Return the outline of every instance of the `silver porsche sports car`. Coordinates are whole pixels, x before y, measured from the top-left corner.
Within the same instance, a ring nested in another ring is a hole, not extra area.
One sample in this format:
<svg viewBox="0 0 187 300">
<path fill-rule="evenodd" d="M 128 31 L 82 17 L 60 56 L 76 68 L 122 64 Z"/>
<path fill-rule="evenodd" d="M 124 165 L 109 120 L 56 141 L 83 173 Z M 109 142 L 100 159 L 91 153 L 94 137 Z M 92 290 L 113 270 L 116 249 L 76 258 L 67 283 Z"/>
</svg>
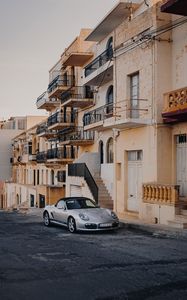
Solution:
<svg viewBox="0 0 187 300">
<path fill-rule="evenodd" d="M 72 234 L 77 230 L 92 231 L 104 230 L 115 229 L 119 227 L 119 221 L 117 215 L 112 211 L 108 209 L 102 208 L 96 205 L 94 201 L 88 198 L 82 197 L 66 197 L 68 198 L 63 198 L 57 201 L 55 205 L 46 206 L 43 213 L 43 217 L 45 226 L 49 226 L 51 223 L 58 224 L 62 225 L 67 227 Z"/>
</svg>

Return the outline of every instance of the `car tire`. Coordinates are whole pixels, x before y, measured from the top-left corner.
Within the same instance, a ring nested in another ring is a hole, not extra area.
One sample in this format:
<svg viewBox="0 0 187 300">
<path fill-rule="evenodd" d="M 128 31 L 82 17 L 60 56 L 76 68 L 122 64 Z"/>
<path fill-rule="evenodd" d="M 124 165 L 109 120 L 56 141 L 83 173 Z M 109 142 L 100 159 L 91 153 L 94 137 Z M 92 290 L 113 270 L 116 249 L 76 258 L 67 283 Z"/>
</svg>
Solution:
<svg viewBox="0 0 187 300">
<path fill-rule="evenodd" d="M 44 222 L 45 227 L 46 226 L 50 226 L 51 224 L 48 212 L 44 212 L 43 218 Z"/>
<path fill-rule="evenodd" d="M 71 233 L 75 233 L 76 231 L 76 223 L 74 218 L 73 217 L 69 217 L 68 222 L 68 229 Z"/>
</svg>

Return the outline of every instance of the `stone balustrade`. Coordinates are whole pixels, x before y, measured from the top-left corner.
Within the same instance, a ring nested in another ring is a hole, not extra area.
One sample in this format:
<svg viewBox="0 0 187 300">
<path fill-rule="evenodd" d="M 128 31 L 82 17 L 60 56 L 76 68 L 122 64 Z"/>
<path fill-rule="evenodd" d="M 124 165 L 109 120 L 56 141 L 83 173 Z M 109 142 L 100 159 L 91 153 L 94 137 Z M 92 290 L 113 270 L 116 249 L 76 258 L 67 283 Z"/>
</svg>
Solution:
<svg viewBox="0 0 187 300">
<path fill-rule="evenodd" d="M 182 110 L 187 109 L 187 87 L 184 88 L 172 91 L 168 93 L 164 94 L 164 109 L 163 113 L 168 112 L 170 112 L 178 110 Z"/>
<path fill-rule="evenodd" d="M 147 184 L 143 184 L 143 202 L 157 204 L 170 205 L 174 205 L 178 203 L 179 199 L 179 186 L 177 185 L 171 185 L 165 184 L 167 185 L 159 184 L 153 184 L 149 183 Z"/>
</svg>

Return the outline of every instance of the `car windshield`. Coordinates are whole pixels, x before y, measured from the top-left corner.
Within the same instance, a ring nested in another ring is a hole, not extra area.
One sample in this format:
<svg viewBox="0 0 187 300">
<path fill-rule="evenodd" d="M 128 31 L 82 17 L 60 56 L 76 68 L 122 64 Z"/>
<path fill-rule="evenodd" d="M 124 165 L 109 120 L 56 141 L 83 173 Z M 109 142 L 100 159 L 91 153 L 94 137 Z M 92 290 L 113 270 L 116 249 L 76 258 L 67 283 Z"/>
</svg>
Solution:
<svg viewBox="0 0 187 300">
<path fill-rule="evenodd" d="M 79 198 L 81 199 L 73 198 L 75 199 L 70 199 L 66 201 L 67 209 L 71 210 L 72 209 L 80 209 L 95 208 L 97 207 L 95 203 L 91 200 L 87 198 Z"/>
</svg>

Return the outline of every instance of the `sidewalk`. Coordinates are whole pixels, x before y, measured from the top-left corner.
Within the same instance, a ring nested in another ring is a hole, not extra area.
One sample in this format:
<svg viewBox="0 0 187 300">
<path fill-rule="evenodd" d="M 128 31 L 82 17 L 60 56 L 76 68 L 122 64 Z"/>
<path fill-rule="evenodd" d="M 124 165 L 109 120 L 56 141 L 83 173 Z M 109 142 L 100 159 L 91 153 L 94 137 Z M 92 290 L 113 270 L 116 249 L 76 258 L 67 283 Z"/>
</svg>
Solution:
<svg viewBox="0 0 187 300">
<path fill-rule="evenodd" d="M 174 238 L 182 238 L 187 239 L 187 229 L 183 229 L 175 228 L 170 226 L 158 224 L 150 224 L 137 219 L 133 219 L 129 218 L 121 219 L 120 217 L 121 226 L 126 228 L 138 230 L 152 234 L 152 235 L 160 237 L 160 236 Z"/>
</svg>

